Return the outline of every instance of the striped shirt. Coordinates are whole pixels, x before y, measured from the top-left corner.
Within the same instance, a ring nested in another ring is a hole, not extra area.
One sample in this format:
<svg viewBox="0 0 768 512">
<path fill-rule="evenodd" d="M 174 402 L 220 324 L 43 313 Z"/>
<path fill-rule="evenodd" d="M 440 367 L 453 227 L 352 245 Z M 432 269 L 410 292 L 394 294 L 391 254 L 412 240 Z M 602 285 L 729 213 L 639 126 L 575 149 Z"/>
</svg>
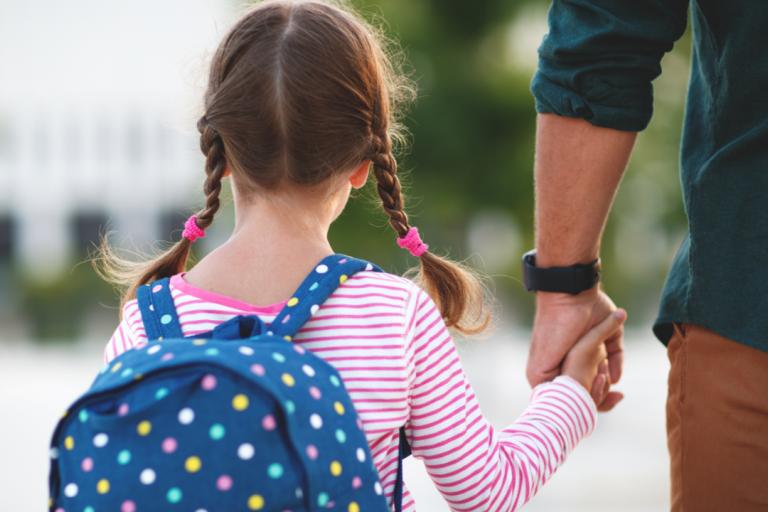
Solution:
<svg viewBox="0 0 768 512">
<path fill-rule="evenodd" d="M 436 306 L 424 291 L 407 279 L 384 273 L 365 271 L 352 276 L 335 291 L 295 336 L 294 341 L 323 358 L 338 369 L 362 422 L 384 489 L 391 503 L 396 478 L 399 428 L 404 425 L 413 455 L 422 461 L 437 488 L 453 511 L 516 510 L 528 502 L 580 440 L 594 430 L 597 409 L 586 390 L 574 380 L 562 376 L 535 389 L 529 405 L 516 422 L 499 432 L 485 419 L 461 365 L 457 350 Z M 269 324 L 285 303 L 259 307 L 194 287 L 185 281 L 183 273 L 172 276 L 170 286 L 184 336 L 206 332 L 236 315 L 256 314 Z M 124 306 L 123 319 L 106 347 L 105 357 L 108 362 L 123 352 L 147 341 L 136 299 Z M 403 511 L 415 511 L 415 502 L 405 486 L 403 497 Z"/>
</svg>

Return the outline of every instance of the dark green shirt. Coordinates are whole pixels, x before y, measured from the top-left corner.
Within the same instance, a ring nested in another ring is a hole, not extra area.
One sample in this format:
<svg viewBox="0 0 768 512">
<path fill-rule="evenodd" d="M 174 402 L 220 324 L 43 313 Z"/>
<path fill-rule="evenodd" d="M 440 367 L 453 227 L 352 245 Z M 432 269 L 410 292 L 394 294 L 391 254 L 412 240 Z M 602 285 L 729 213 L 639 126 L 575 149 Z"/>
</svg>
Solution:
<svg viewBox="0 0 768 512">
<path fill-rule="evenodd" d="M 768 4 L 763 0 L 690 0 L 694 46 L 681 152 L 682 187 L 690 229 L 673 263 L 663 294 L 654 333 L 665 343 L 671 335 L 671 322 L 693 323 L 750 346 L 768 351 Z M 549 12 L 549 31 L 539 50 L 539 67 L 532 84 L 538 111 L 585 119 L 595 125 L 629 131 L 644 130 L 652 115 L 652 80 L 661 73 L 660 60 L 685 30 L 689 0 L 555 0 Z"/>
</svg>

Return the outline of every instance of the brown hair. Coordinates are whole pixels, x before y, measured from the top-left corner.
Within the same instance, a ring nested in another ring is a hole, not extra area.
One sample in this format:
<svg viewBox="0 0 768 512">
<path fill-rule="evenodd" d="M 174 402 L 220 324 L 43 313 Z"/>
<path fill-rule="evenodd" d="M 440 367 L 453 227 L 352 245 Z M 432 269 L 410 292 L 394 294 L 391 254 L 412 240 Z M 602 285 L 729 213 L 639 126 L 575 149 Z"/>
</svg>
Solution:
<svg viewBox="0 0 768 512">
<path fill-rule="evenodd" d="M 220 205 L 219 197 L 223 175 L 228 163 L 238 192 L 273 189 L 286 182 L 309 186 L 323 183 L 333 175 L 371 160 L 381 203 L 397 236 L 403 237 L 410 229 L 392 145 L 399 132 L 394 113 L 401 102 L 412 96 L 412 88 L 392 64 L 376 31 L 348 10 L 320 1 L 295 2 L 279 0 L 262 3 L 245 14 L 226 35 L 213 57 L 204 102 L 204 113 L 196 125 L 200 133 L 200 147 L 206 158 L 205 205 L 196 215 L 197 224 L 204 229 L 210 226 Z M 482 331 L 490 320 L 484 304 L 484 290 L 477 278 L 463 267 L 428 252 L 422 255 L 417 279 L 436 302 L 447 325 L 467 334 Z M 103 239 L 100 260 L 101 274 L 107 279 L 126 288 L 122 303 L 134 297 L 138 286 L 185 270 L 192 242 L 183 237 L 170 248 L 149 262 L 133 263 L 118 257 Z"/>
</svg>

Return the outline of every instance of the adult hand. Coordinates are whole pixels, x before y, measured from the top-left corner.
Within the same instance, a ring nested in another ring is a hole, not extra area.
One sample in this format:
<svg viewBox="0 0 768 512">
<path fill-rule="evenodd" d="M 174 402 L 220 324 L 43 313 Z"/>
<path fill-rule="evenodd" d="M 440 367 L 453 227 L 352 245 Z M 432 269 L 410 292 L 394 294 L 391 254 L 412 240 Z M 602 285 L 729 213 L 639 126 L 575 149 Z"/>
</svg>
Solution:
<svg viewBox="0 0 768 512">
<path fill-rule="evenodd" d="M 532 386 L 553 379 L 561 373 L 561 365 L 567 353 L 585 333 L 617 309 L 610 298 L 597 287 L 575 295 L 541 292 L 537 293 L 537 307 L 527 367 L 527 377 Z M 608 376 L 601 372 L 595 377 L 602 384 L 605 378 L 605 387 L 620 380 L 623 363 L 623 328 L 605 342 L 608 364 Z M 600 393 L 598 411 L 609 411 L 623 399 L 623 394 L 612 391 Z"/>
</svg>

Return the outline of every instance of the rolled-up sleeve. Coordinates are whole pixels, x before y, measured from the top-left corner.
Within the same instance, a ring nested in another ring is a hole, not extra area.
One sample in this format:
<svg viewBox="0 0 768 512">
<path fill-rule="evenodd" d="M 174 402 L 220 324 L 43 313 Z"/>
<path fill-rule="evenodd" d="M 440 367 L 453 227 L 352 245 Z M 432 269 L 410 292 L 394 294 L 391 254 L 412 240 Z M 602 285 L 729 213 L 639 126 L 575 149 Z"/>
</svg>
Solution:
<svg viewBox="0 0 768 512">
<path fill-rule="evenodd" d="M 653 108 L 652 81 L 661 73 L 660 60 L 684 32 L 686 28 L 688 0 L 554 0 L 548 14 L 549 30 L 539 49 L 539 64 L 531 86 L 538 112 L 585 119 L 594 125 L 628 131 L 644 130 L 650 120 Z"/>
</svg>

